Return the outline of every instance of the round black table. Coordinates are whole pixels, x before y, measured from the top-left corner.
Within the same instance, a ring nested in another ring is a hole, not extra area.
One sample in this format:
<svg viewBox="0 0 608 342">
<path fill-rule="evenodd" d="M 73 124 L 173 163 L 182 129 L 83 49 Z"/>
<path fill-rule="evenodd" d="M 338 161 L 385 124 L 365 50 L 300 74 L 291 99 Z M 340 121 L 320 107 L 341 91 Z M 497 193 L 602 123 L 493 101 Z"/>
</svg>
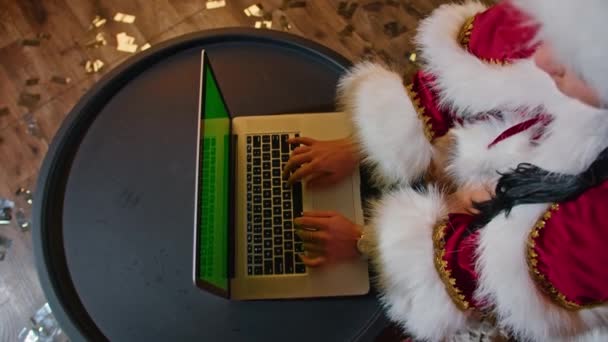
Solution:
<svg viewBox="0 0 608 342">
<path fill-rule="evenodd" d="M 74 108 L 63 124 L 48 152 L 39 179 L 35 212 L 34 244 L 40 279 L 52 309 L 63 328 L 73 340 L 160 341 L 326 341 L 371 340 L 384 326 L 385 321 L 374 293 L 364 297 L 315 300 L 237 302 L 217 297 L 192 286 L 192 254 L 193 198 L 196 133 L 195 117 L 197 113 L 200 52 L 204 47 L 209 55 L 229 108 L 234 115 L 270 114 L 334 110 L 335 84 L 350 62 L 329 49 L 298 37 L 279 32 L 243 29 L 225 29 L 189 35 L 167 42 L 136 56 L 104 77 Z"/>
</svg>

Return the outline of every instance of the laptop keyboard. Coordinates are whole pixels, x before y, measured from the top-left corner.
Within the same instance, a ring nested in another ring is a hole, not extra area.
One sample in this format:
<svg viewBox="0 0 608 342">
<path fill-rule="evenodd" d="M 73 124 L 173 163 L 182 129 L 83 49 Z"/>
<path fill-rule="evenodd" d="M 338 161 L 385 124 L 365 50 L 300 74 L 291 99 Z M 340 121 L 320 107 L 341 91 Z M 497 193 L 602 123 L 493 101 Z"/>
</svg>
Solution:
<svg viewBox="0 0 608 342">
<path fill-rule="evenodd" d="M 215 189 L 216 181 L 215 177 L 216 157 L 216 139 L 211 137 L 205 137 L 202 144 L 203 151 L 202 155 L 203 159 L 202 164 L 204 167 L 200 181 L 203 185 L 201 198 L 205 200 L 201 203 L 202 211 L 205 215 L 201 215 L 201 232 L 202 250 L 201 254 L 205 256 L 202 260 L 204 267 L 202 268 L 204 271 L 202 277 L 211 277 L 214 273 L 213 267 L 214 263 L 212 250 L 215 242 L 214 231 L 213 227 L 215 223 Z"/>
<path fill-rule="evenodd" d="M 282 169 L 289 159 L 291 153 L 297 146 L 288 144 L 287 140 L 291 137 L 295 137 L 299 135 L 282 133 L 278 134 L 248 135 L 246 139 L 247 159 L 247 271 L 249 276 L 288 275 L 306 273 L 306 268 L 297 254 L 303 252 L 302 241 L 295 233 L 293 219 L 301 215 L 302 209 L 302 186 L 299 182 L 290 187 L 282 178 Z"/>
</svg>

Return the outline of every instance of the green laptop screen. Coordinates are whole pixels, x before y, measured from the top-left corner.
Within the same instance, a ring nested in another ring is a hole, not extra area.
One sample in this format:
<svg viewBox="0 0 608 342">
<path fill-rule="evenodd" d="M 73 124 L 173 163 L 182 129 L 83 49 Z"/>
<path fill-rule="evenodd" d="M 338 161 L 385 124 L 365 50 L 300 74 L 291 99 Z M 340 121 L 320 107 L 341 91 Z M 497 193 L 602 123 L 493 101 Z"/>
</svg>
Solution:
<svg viewBox="0 0 608 342">
<path fill-rule="evenodd" d="M 230 118 L 212 71 L 205 56 L 202 81 L 200 133 L 199 149 L 198 216 L 198 263 L 197 278 L 203 282 L 224 291 L 228 291 L 228 264 L 229 184 L 229 154 Z"/>
</svg>

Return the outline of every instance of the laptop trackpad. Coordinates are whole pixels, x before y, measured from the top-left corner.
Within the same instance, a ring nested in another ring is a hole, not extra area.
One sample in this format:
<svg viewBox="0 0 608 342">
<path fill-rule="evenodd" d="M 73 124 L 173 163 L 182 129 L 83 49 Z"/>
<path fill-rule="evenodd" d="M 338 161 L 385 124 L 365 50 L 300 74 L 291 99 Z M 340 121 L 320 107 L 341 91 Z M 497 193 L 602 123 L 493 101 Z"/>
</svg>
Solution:
<svg viewBox="0 0 608 342">
<path fill-rule="evenodd" d="M 334 186 L 326 188 L 317 188 L 305 191 L 306 195 L 310 196 L 310 210 L 319 211 L 335 211 L 356 222 L 356 214 L 354 204 L 353 182 L 352 178 L 349 178 L 344 181 Z"/>
</svg>

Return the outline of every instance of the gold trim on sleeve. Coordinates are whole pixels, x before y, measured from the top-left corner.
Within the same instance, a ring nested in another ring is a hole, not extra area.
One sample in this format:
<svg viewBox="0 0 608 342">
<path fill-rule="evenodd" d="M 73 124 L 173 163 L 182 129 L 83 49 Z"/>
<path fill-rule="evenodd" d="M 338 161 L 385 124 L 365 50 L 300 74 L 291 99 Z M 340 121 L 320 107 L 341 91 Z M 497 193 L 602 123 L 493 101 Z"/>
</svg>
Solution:
<svg viewBox="0 0 608 342">
<path fill-rule="evenodd" d="M 425 108 L 421 105 L 421 101 L 417 93 L 413 88 L 415 86 L 412 84 L 408 84 L 406 88 L 407 93 L 417 113 L 418 117 L 422 122 L 424 130 L 424 133 L 429 142 L 432 142 L 434 138 L 434 134 L 431 119 L 425 112 Z"/>
<path fill-rule="evenodd" d="M 547 222 L 551 219 L 554 213 L 559 210 L 559 205 L 554 203 L 540 219 L 539 219 L 530 233 L 528 238 L 527 249 L 527 261 L 530 274 L 542 291 L 548 295 L 555 303 L 564 308 L 571 311 L 581 310 L 583 306 L 568 300 L 565 295 L 559 292 L 546 278 L 537 268 L 538 262 L 538 255 L 535 250 L 536 244 L 536 240 L 540 235 L 540 231 L 545 227 Z"/>
<path fill-rule="evenodd" d="M 470 45 L 469 47 L 471 35 L 474 28 L 474 22 L 477 16 L 475 15 L 466 19 L 458 35 L 458 42 L 465 50 L 470 52 Z M 491 58 L 490 59 L 482 58 L 475 56 L 477 58 L 487 63 L 494 65 L 500 65 L 502 66 L 510 64 L 508 61 Z"/>
<path fill-rule="evenodd" d="M 452 277 L 451 272 L 448 268 L 448 262 L 444 258 L 446 252 L 445 249 L 445 230 L 447 227 L 447 222 L 443 221 L 435 226 L 433 231 L 434 261 L 435 267 L 445 287 L 448 294 L 459 310 L 464 311 L 471 309 L 470 303 L 466 300 L 464 295 L 460 289 L 456 285 L 456 279 Z"/>
</svg>

